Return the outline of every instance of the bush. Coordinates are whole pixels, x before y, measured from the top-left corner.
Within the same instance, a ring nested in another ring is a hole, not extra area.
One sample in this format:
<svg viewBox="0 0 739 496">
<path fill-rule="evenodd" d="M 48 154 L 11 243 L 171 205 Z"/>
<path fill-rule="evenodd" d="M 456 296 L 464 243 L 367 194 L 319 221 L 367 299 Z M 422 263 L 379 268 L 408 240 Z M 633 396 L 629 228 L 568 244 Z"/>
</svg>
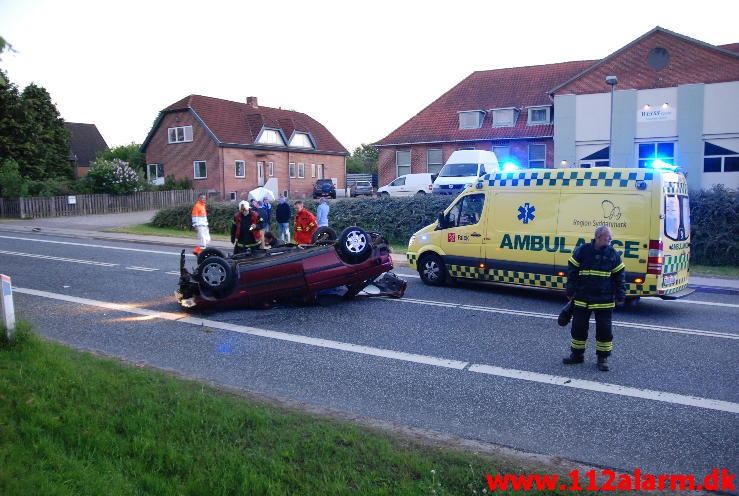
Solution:
<svg viewBox="0 0 739 496">
<path fill-rule="evenodd" d="M 716 185 L 710 190 L 693 191 L 690 195 L 691 223 L 691 263 L 706 265 L 739 265 L 739 209 L 738 192 L 726 188 L 722 185 Z"/>
<path fill-rule="evenodd" d="M 41 181 L 28 181 L 28 195 L 39 197 L 62 196 L 88 193 L 89 185 L 83 180 L 79 180 L 63 178 L 55 178 Z"/>
<path fill-rule="evenodd" d="M 116 195 L 127 194 L 142 190 L 144 185 L 144 180 L 140 177 L 138 173 L 125 162 L 119 159 L 108 160 L 102 159 L 98 159 L 92 163 L 87 175 L 87 180 L 93 193 L 106 193 Z"/>
<path fill-rule="evenodd" d="M 25 196 L 28 191 L 28 184 L 21 175 L 19 165 L 12 159 L 0 160 L 0 197 L 9 198 L 15 198 Z"/>
</svg>

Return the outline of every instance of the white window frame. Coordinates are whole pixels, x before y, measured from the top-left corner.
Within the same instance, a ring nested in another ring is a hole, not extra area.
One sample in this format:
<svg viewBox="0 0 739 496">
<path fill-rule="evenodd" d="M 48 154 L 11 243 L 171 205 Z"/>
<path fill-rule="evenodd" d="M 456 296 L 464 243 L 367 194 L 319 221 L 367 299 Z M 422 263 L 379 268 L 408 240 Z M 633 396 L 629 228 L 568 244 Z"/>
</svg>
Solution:
<svg viewBox="0 0 739 496">
<path fill-rule="evenodd" d="M 411 150 L 396 150 L 396 177 L 411 173 L 411 162 L 412 164 Z M 407 165 L 405 164 L 400 164 L 398 160 L 398 155 L 401 153 L 408 153 L 408 161 Z M 403 167 L 404 171 L 401 171 L 401 167 Z M 407 171 L 404 170 L 407 166 Z"/>
<path fill-rule="evenodd" d="M 194 170 L 193 175 L 194 179 L 198 180 L 203 179 L 207 179 L 207 161 L 203 160 L 197 160 L 193 162 Z M 205 171 L 205 175 L 200 177 L 196 174 L 198 174 L 198 164 L 201 164 L 202 163 Z"/>
<path fill-rule="evenodd" d="M 325 167 L 324 164 L 317 164 L 317 179 L 321 179 L 325 178 L 324 175 L 324 171 Z"/>
<path fill-rule="evenodd" d="M 426 153 L 427 165 L 427 172 L 434 174 L 438 174 L 443 166 L 444 165 L 443 156 L 443 150 L 440 148 L 429 148 Z M 440 160 L 438 163 L 431 163 L 429 157 L 431 151 L 439 152 Z M 434 166 L 438 166 L 438 170 L 432 172 L 431 167 Z"/>
<path fill-rule="evenodd" d="M 528 120 L 527 125 L 531 126 L 532 125 L 546 125 L 551 124 L 551 106 L 547 105 L 542 106 L 532 106 L 528 107 Z M 532 120 L 532 115 L 535 110 L 546 110 L 546 119 L 537 121 Z"/>
<path fill-rule="evenodd" d="M 316 177 L 316 166 L 315 164 L 311 164 L 311 177 L 314 178 Z"/>
<path fill-rule="evenodd" d="M 295 178 L 296 176 L 296 164 L 294 163 L 289 163 L 289 177 L 291 178 Z"/>
<path fill-rule="evenodd" d="M 515 107 L 510 107 L 508 108 L 503 108 L 491 109 L 492 115 L 492 127 L 496 128 L 499 127 L 515 127 L 519 114 L 520 110 Z M 496 115 L 500 115 L 504 111 L 511 111 L 511 120 L 509 121 L 501 122 L 496 119 Z"/>
<path fill-rule="evenodd" d="M 236 201 L 237 197 L 237 192 L 235 191 L 230 191 L 229 194 L 230 201 Z"/>
<path fill-rule="evenodd" d="M 274 176 L 274 162 L 268 162 L 268 174 L 270 177 Z"/>
<path fill-rule="evenodd" d="M 298 178 L 304 178 L 305 176 L 305 164 L 303 163 L 298 163 Z"/>
<path fill-rule="evenodd" d="M 547 149 L 545 143 L 533 143 L 528 145 L 527 163 L 529 168 L 545 168 L 546 166 Z M 531 160 L 531 151 L 532 147 L 544 147 L 543 158 Z M 536 164 L 541 163 L 541 166 Z M 531 163 L 534 162 L 534 165 Z"/>
<path fill-rule="evenodd" d="M 235 160 L 235 169 L 234 174 L 235 172 L 235 178 L 245 178 L 246 176 L 246 165 L 245 161 L 241 160 Z M 240 163 L 242 167 L 242 173 L 240 176 L 238 173 L 238 169 Z"/>
<path fill-rule="evenodd" d="M 146 165 L 147 182 L 151 184 L 158 185 L 164 184 L 165 177 L 164 174 L 164 168 L 163 164 L 157 163 L 152 163 Z M 154 170 L 154 175 L 151 174 L 153 168 Z M 161 175 L 159 174 L 161 170 Z"/>
<path fill-rule="evenodd" d="M 172 127 L 168 128 L 168 143 L 173 144 L 193 141 L 193 133 L 192 126 L 191 125 L 187 126 Z"/>
<path fill-rule="evenodd" d="M 478 129 L 481 127 L 485 117 L 486 112 L 482 110 L 471 110 L 467 111 L 458 111 L 459 127 L 460 130 L 465 129 Z M 471 114 L 477 114 L 477 124 L 473 125 L 466 123 L 463 124 L 463 116 L 467 116 Z"/>
<path fill-rule="evenodd" d="M 295 132 L 290 140 L 289 146 L 299 148 L 315 148 L 311 139 L 308 133 L 299 132 Z M 304 142 L 308 144 L 294 144 L 299 139 Z"/>
<path fill-rule="evenodd" d="M 640 155 L 640 146 L 647 145 L 652 145 L 655 153 L 655 158 L 658 154 L 659 145 L 664 144 L 671 144 L 673 151 L 672 156 L 659 156 L 658 158 L 662 159 L 669 164 L 675 164 L 678 153 L 678 142 L 671 140 L 666 140 L 662 141 L 644 141 L 635 143 L 635 150 L 636 164 L 637 168 L 645 168 L 640 164 L 643 162 L 645 167 L 648 162 L 654 160 L 654 158 L 642 158 Z"/>
<path fill-rule="evenodd" d="M 285 141 L 281 133 L 278 129 L 268 128 L 263 128 L 259 135 L 257 139 L 257 144 L 277 146 L 285 146 Z M 274 136 L 276 140 L 269 140 L 265 139 L 269 136 Z"/>
</svg>

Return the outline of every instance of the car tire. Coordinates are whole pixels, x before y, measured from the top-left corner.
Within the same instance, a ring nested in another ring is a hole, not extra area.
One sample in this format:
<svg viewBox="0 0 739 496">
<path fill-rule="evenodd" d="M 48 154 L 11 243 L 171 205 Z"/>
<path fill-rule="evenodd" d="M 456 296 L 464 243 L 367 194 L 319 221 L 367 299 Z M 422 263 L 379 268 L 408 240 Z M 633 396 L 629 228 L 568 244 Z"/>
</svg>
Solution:
<svg viewBox="0 0 739 496">
<path fill-rule="evenodd" d="M 216 248 L 207 248 L 203 250 L 197 256 L 197 264 L 199 265 L 206 259 L 213 256 L 218 257 L 225 259 L 226 257 L 225 253 L 220 250 Z"/>
<path fill-rule="evenodd" d="M 368 259 L 372 252 L 372 246 L 369 234 L 360 227 L 352 226 L 345 229 L 340 235 L 336 246 L 337 252 L 341 260 L 349 264 L 357 264 L 362 263 Z"/>
<path fill-rule="evenodd" d="M 222 257 L 213 256 L 204 260 L 198 267 L 197 271 L 200 288 L 204 295 L 219 298 L 224 298 L 230 294 L 234 287 L 235 283 L 235 275 L 230 263 Z"/>
<path fill-rule="evenodd" d="M 378 192 L 378 197 L 381 197 L 386 198 L 390 196 L 391 195 L 387 192 L 380 192 L 379 194 Z"/>
<path fill-rule="evenodd" d="M 424 191 L 420 190 L 415 193 L 415 196 L 417 196 L 421 197 L 426 195 L 427 193 Z"/>
<path fill-rule="evenodd" d="M 336 199 L 336 194 L 335 191 L 332 195 L 331 193 L 331 198 L 334 199 Z"/>
<path fill-rule="evenodd" d="M 337 240 L 338 236 L 335 230 L 326 226 L 322 226 L 324 227 L 319 227 L 312 233 L 312 237 L 311 241 L 313 244 L 325 242 L 333 242 Z"/>
<path fill-rule="evenodd" d="M 439 286 L 444 285 L 448 278 L 446 267 L 440 256 L 434 253 L 430 253 L 422 256 L 418 263 L 418 271 L 421 279 L 425 284 L 433 286 Z"/>
</svg>

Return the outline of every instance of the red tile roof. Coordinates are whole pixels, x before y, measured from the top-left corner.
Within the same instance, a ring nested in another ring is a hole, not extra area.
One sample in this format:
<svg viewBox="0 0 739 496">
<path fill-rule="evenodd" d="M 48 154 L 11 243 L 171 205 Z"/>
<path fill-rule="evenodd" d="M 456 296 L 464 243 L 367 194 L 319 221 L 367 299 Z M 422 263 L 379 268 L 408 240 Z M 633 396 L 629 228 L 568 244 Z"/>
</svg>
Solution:
<svg viewBox="0 0 739 496">
<path fill-rule="evenodd" d="M 719 45 L 718 44 L 718 48 L 719 48 L 737 53 L 739 53 L 739 43 L 731 43 L 733 44 Z"/>
<path fill-rule="evenodd" d="M 309 132 L 315 143 L 317 153 L 321 151 L 345 154 L 350 154 L 333 135 L 320 123 L 306 114 L 294 111 L 260 106 L 255 108 L 248 104 L 198 95 L 190 95 L 165 108 L 162 113 L 191 109 L 196 113 L 221 144 L 256 145 L 255 141 L 263 126 L 282 130 L 287 142 L 291 138 L 293 131 Z"/>
<path fill-rule="evenodd" d="M 386 137 L 374 144 L 379 145 L 447 141 L 487 140 L 535 137 L 552 137 L 553 125 L 528 126 L 526 106 L 551 105 L 552 101 L 546 93 L 548 89 L 578 74 L 593 65 L 594 61 L 575 61 L 562 63 L 474 72 Z M 458 111 L 490 109 L 516 107 L 521 110 L 515 126 L 492 128 L 492 112 L 487 113 L 480 129 L 459 129 Z"/>
</svg>

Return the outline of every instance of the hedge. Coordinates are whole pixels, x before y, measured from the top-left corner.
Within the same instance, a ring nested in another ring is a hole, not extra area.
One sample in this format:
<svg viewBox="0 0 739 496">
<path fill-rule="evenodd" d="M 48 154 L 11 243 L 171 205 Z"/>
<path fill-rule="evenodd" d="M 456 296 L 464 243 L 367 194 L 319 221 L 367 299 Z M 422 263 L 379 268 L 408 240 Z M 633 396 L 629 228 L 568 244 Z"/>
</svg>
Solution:
<svg viewBox="0 0 739 496">
<path fill-rule="evenodd" d="M 357 225 L 365 229 L 380 232 L 393 244 L 405 244 L 413 233 L 436 220 L 438 213 L 446 208 L 455 197 L 449 196 L 426 195 L 421 197 L 397 198 L 391 197 L 331 200 L 329 219 L 331 227 L 340 233 L 345 227 Z M 690 201 L 692 226 L 691 263 L 705 265 L 739 265 L 739 209 L 738 192 L 717 186 L 710 190 L 691 192 Z M 157 212 L 152 222 L 154 226 L 189 230 L 191 223 L 189 205 L 163 209 Z M 234 202 L 208 203 L 208 217 L 212 232 L 228 234 L 236 207 Z M 309 199 L 304 201 L 305 207 L 315 213 L 318 201 Z M 273 220 L 273 231 L 277 227 Z"/>
</svg>

